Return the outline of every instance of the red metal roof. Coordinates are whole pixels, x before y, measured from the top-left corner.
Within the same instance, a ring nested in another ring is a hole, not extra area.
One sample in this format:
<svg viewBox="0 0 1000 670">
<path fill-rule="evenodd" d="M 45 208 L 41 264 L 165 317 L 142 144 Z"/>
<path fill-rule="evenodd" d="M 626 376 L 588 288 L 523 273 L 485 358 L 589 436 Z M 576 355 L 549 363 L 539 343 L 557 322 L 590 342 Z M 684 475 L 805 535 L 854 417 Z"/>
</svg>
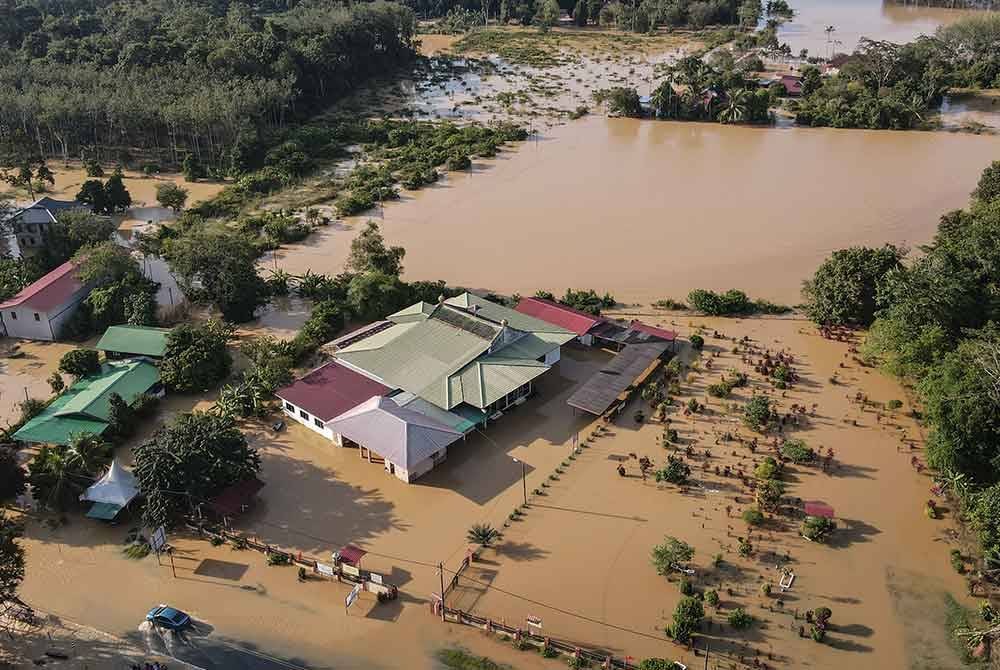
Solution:
<svg viewBox="0 0 1000 670">
<path fill-rule="evenodd" d="M 41 312 L 45 312 L 62 305 L 83 286 L 75 274 L 76 266 L 72 261 L 67 261 L 38 280 L 24 288 L 12 298 L 0 304 L 0 309 L 3 309 L 25 305 Z"/>
<path fill-rule="evenodd" d="M 519 312 L 574 332 L 579 336 L 583 335 L 596 325 L 602 323 L 604 319 L 547 299 L 535 297 L 521 298 L 515 310 Z"/>
<path fill-rule="evenodd" d="M 324 421 L 328 421 L 374 397 L 386 395 L 391 389 L 355 371 L 336 361 L 331 361 L 276 392 L 277 396 L 303 409 Z"/>
<path fill-rule="evenodd" d="M 349 544 L 339 550 L 340 561 L 357 567 L 360 561 L 367 552 L 364 550 L 352 544 Z"/>
<path fill-rule="evenodd" d="M 833 518 L 835 515 L 833 507 L 821 501 L 807 501 L 805 504 L 805 511 L 807 515 L 820 517 Z"/>
<path fill-rule="evenodd" d="M 671 342 L 675 341 L 677 334 L 676 332 L 648 325 L 638 320 L 632 320 L 630 324 L 630 328 L 636 331 L 645 333 Z"/>
</svg>

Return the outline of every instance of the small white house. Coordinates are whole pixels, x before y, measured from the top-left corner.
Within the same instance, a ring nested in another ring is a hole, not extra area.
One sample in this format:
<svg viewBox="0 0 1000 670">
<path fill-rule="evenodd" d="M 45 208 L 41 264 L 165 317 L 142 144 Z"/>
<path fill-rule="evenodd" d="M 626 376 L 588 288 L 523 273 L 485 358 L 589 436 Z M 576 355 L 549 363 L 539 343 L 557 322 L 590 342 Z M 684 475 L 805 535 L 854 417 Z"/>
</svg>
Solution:
<svg viewBox="0 0 1000 670">
<path fill-rule="evenodd" d="M 9 337 L 36 340 L 55 340 L 60 337 L 64 324 L 70 319 L 93 288 L 82 283 L 76 276 L 77 266 L 69 260 L 25 288 L 12 298 L 0 304 L 0 327 L 2 334 Z"/>
</svg>

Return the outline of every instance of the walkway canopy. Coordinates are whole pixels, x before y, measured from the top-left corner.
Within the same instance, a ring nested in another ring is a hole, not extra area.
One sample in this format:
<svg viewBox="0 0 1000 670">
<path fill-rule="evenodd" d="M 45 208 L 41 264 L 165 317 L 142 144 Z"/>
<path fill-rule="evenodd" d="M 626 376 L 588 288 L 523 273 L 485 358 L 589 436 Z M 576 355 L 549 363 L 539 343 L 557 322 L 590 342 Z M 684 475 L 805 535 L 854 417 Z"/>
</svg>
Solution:
<svg viewBox="0 0 1000 670">
<path fill-rule="evenodd" d="M 566 402 L 573 407 L 598 416 L 603 415 L 628 388 L 635 383 L 646 370 L 670 348 L 670 343 L 663 341 L 652 341 L 642 344 L 629 344 L 604 367 L 580 387 Z"/>
<path fill-rule="evenodd" d="M 373 451 L 389 461 L 408 470 L 427 459 L 452 443 L 463 437 L 463 433 L 415 411 L 400 406 L 390 399 L 378 396 L 374 397 L 330 421 L 327 428 Z"/>
<path fill-rule="evenodd" d="M 134 476 L 120 465 L 118 461 L 114 459 L 106 474 L 98 481 L 90 487 L 80 496 L 80 500 L 95 503 L 89 516 L 94 518 L 111 519 L 123 508 L 129 504 L 138 494 Z"/>
</svg>

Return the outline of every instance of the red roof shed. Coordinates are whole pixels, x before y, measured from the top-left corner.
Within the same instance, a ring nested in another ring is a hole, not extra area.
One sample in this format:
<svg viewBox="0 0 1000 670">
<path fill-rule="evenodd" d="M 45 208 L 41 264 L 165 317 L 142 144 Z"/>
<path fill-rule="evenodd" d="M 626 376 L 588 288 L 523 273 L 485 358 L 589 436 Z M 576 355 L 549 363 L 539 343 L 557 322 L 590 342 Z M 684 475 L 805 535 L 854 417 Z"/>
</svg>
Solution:
<svg viewBox="0 0 1000 670">
<path fill-rule="evenodd" d="M 382 396 L 393 390 L 351 369 L 337 361 L 331 361 L 300 378 L 288 386 L 278 390 L 275 395 L 306 411 L 323 421 L 328 421 L 361 404 L 375 396 Z"/>
<path fill-rule="evenodd" d="M 593 327 L 604 322 L 604 319 L 547 299 L 535 297 L 521 298 L 515 310 L 519 312 L 576 333 L 579 336 L 583 336 Z"/>
</svg>

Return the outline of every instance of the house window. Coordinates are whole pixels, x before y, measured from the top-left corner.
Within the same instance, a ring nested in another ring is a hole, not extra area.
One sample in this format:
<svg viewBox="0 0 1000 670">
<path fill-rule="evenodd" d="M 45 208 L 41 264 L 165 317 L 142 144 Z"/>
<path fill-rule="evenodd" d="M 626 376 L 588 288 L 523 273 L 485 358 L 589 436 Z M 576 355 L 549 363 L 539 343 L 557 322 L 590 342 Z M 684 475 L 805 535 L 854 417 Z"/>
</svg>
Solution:
<svg viewBox="0 0 1000 670">
<path fill-rule="evenodd" d="M 11 314 L 12 321 L 13 320 L 17 320 L 17 313 L 12 311 Z"/>
<path fill-rule="evenodd" d="M 284 404 L 286 410 L 287 410 L 294 413 L 295 409 L 295 408 L 291 403 L 286 401 Z"/>
<path fill-rule="evenodd" d="M 310 418 L 309 414 L 305 411 L 300 409 L 299 412 L 300 417 L 301 417 L 307 420 Z"/>
<path fill-rule="evenodd" d="M 318 418 L 314 418 L 313 420 L 315 425 L 319 428 L 324 428 L 324 425 L 322 421 Z"/>
<path fill-rule="evenodd" d="M 40 317 L 39 313 L 35 313 L 33 314 L 35 322 L 40 321 Z"/>
</svg>

